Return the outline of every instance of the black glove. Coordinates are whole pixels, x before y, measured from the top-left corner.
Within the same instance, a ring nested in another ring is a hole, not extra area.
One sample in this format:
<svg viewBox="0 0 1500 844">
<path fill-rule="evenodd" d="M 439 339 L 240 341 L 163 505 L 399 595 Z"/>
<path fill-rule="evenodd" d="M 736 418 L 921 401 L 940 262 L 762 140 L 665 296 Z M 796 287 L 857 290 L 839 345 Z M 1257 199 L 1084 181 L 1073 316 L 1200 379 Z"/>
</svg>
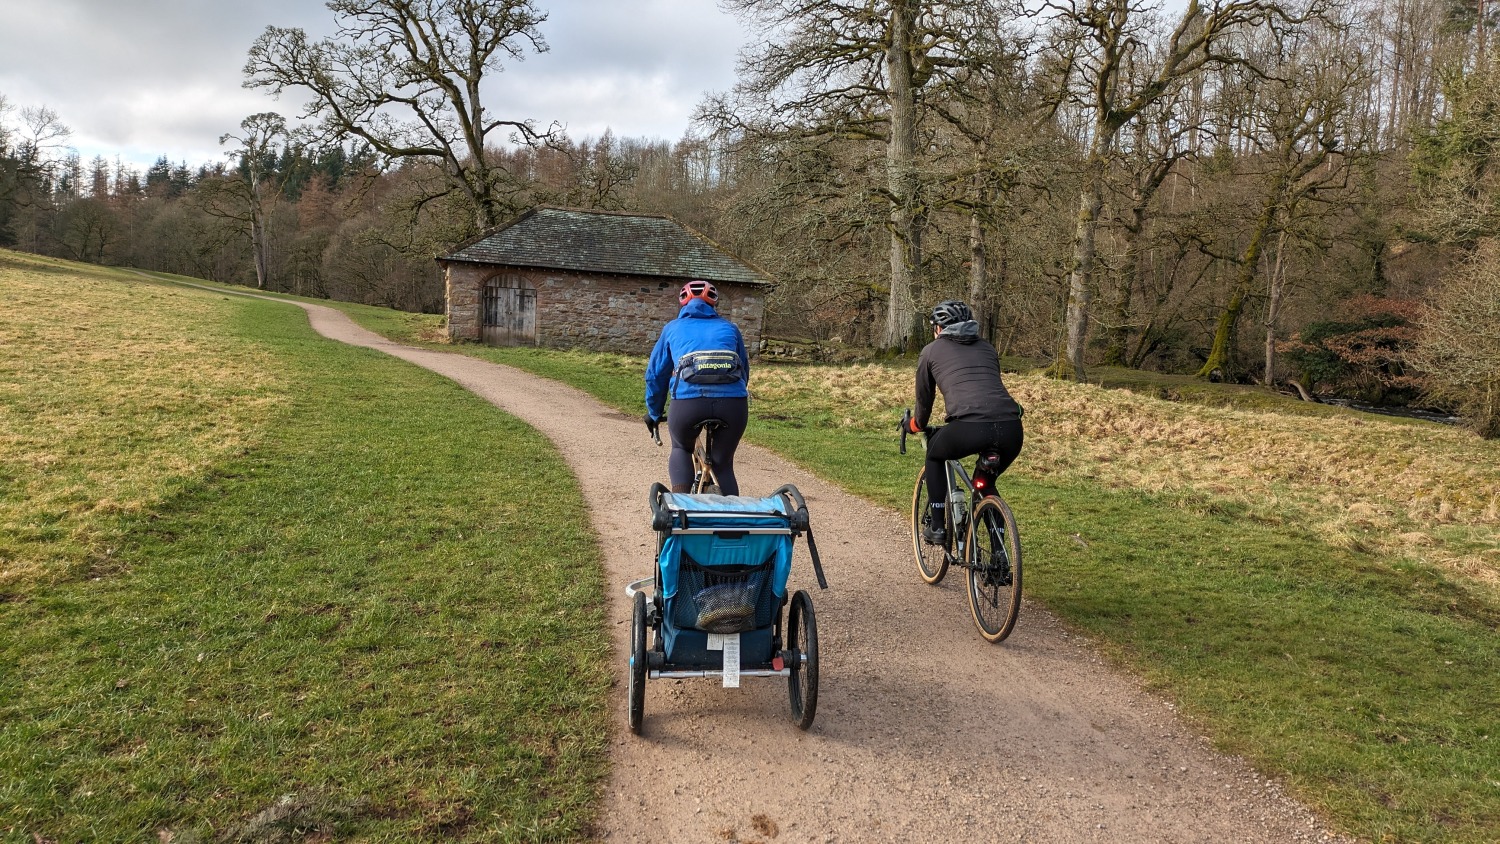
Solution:
<svg viewBox="0 0 1500 844">
<path fill-rule="evenodd" d="M 660 421 L 647 414 L 642 417 L 649 433 L 654 437 L 658 436 L 658 432 Z"/>
</svg>

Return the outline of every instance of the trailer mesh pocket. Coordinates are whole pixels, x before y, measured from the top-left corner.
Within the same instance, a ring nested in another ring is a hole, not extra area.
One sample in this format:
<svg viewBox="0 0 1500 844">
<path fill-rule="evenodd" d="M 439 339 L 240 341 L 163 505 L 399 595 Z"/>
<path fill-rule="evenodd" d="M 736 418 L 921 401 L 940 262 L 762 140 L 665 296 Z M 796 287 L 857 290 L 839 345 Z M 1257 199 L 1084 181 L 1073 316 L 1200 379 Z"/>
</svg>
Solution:
<svg viewBox="0 0 1500 844">
<path fill-rule="evenodd" d="M 772 568 L 771 560 L 756 566 L 701 566 L 684 555 L 681 561 L 679 588 L 673 620 L 679 625 L 713 633 L 739 633 L 771 625 L 775 608 L 773 592 L 768 585 Z"/>
</svg>

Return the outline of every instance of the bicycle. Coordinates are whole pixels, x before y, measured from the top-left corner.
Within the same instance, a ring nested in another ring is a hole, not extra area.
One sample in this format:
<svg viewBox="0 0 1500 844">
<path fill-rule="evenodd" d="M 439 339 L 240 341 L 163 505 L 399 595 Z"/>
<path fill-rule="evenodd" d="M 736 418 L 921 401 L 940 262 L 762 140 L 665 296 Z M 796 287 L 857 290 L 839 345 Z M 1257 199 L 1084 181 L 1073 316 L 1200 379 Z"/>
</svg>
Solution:
<svg viewBox="0 0 1500 844">
<path fill-rule="evenodd" d="M 720 488 L 712 462 L 712 447 L 714 433 L 725 424 L 721 419 L 709 418 L 698 425 L 693 434 L 694 440 L 693 455 L 694 479 L 689 490 L 690 494 L 720 494 Z M 656 443 L 659 447 L 663 445 L 658 428 L 652 432 Z M 665 425 L 667 420 L 665 415 L 660 419 L 660 425 Z"/>
<path fill-rule="evenodd" d="M 919 471 L 914 489 L 910 525 L 913 551 L 919 574 L 926 583 L 936 585 L 944 578 L 951 564 L 967 569 L 968 597 L 973 621 L 984 639 L 995 644 L 1010 636 L 1018 617 L 1022 586 L 1022 558 L 1019 531 L 1009 506 L 993 487 L 1000 455 L 983 451 L 977 457 L 972 481 L 960 460 L 946 461 L 949 494 L 944 512 L 943 543 L 929 543 L 922 533 L 929 524 L 931 512 L 924 467 Z M 902 419 L 900 453 L 905 455 L 911 410 L 907 409 Z M 922 432 L 924 449 L 933 429 Z"/>
</svg>

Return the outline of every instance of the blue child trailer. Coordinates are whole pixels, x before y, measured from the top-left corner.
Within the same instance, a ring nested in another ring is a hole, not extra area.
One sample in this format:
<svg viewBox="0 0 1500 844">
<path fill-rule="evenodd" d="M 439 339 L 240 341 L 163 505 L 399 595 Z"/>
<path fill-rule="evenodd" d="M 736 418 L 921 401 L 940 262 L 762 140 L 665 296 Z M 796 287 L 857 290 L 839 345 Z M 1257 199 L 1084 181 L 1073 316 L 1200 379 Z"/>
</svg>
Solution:
<svg viewBox="0 0 1500 844">
<path fill-rule="evenodd" d="M 631 731 L 641 732 L 647 679 L 718 676 L 726 687 L 738 687 L 743 677 L 787 677 L 792 720 L 804 731 L 811 725 L 816 711 L 818 660 L 816 622 L 810 597 L 804 589 L 787 596 L 796 538 L 805 534 L 818 586 L 827 588 L 804 500 L 795 486 L 785 485 L 764 498 L 673 493 L 658 483 L 650 489 L 652 524 L 658 540 L 653 576 L 630 583 L 625 590 L 633 602 L 629 695 Z"/>
</svg>

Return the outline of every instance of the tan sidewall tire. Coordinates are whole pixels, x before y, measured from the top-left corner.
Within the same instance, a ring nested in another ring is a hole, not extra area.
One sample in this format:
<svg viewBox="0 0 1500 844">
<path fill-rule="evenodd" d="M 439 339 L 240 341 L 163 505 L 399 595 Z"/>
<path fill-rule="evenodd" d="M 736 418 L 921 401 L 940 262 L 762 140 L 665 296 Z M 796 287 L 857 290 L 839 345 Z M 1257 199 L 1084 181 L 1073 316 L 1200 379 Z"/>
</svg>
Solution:
<svg viewBox="0 0 1500 844">
<path fill-rule="evenodd" d="M 924 582 L 934 585 L 942 581 L 948 570 L 947 554 L 941 549 L 937 549 L 938 561 L 935 573 L 930 569 L 926 558 L 927 549 L 936 546 L 927 546 L 922 538 L 920 524 L 921 514 L 920 510 L 924 497 L 925 466 L 919 471 L 913 490 L 909 522 L 913 554 L 919 575 Z"/>
<path fill-rule="evenodd" d="M 987 630 L 982 622 L 975 580 L 978 575 L 972 566 L 968 571 L 967 593 L 973 620 L 982 637 L 993 643 L 998 643 L 1008 637 L 1013 630 L 1019 615 L 1022 586 L 1022 574 L 1021 549 L 1018 530 L 1008 505 L 998 496 L 984 497 L 971 515 L 966 540 L 966 548 L 972 562 L 976 547 L 976 533 L 987 510 L 996 510 L 1005 525 L 1005 535 L 1011 557 L 1012 575 L 1012 585 L 1009 592 L 1009 612 L 1003 624 L 993 633 Z"/>
</svg>

